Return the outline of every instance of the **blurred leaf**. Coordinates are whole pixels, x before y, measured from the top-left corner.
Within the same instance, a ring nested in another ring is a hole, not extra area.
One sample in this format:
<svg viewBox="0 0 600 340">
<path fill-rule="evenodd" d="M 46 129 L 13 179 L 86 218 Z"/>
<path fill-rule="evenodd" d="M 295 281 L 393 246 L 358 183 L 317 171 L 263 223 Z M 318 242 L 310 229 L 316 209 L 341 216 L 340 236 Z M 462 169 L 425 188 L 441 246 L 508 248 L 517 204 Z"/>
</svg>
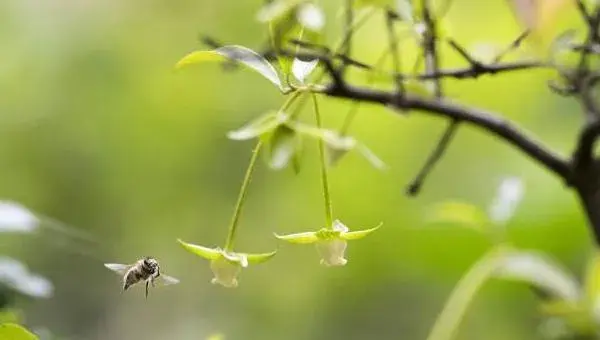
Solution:
<svg viewBox="0 0 600 340">
<path fill-rule="evenodd" d="M 274 256 L 276 255 L 277 251 L 274 251 L 269 253 L 255 254 L 246 254 L 247 259 L 250 264 L 258 264 L 263 263 L 270 259 Z"/>
<path fill-rule="evenodd" d="M 521 251 L 506 255 L 496 271 L 494 276 L 506 279 L 526 282 L 542 289 L 550 293 L 554 296 L 569 301 L 578 301 L 580 297 L 580 291 L 578 283 L 572 276 L 555 263 L 550 258 L 538 253 Z"/>
<path fill-rule="evenodd" d="M 328 166 L 333 166 L 337 164 L 348 152 L 350 150 L 346 150 L 338 148 L 331 147 L 330 145 L 326 144 L 325 147 L 326 147 L 325 152 L 326 152 L 327 162 Z"/>
<path fill-rule="evenodd" d="M 225 338 L 224 334 L 220 333 L 215 333 L 210 335 L 205 339 L 208 340 L 224 340 Z"/>
<path fill-rule="evenodd" d="M 555 300 L 550 301 L 545 301 L 540 304 L 539 308 L 541 313 L 546 315 L 559 317 L 563 317 L 574 314 L 580 313 L 587 312 L 587 309 L 583 307 L 579 301 Z"/>
<path fill-rule="evenodd" d="M 312 31 L 317 32 L 321 31 L 325 24 L 325 15 L 322 9 L 318 6 L 313 3 L 305 3 L 300 5 L 297 11 L 297 19 L 300 24 L 304 27 Z"/>
<path fill-rule="evenodd" d="M 295 140 L 295 151 L 292 158 L 292 166 L 295 173 L 297 174 L 300 172 L 302 164 L 302 154 L 304 149 L 303 146 L 303 142 L 302 138 L 297 137 L 293 140 Z"/>
<path fill-rule="evenodd" d="M 282 19 L 293 11 L 294 11 L 297 6 L 307 0 L 276 0 L 268 3 L 261 8 L 257 14 L 256 18 L 259 22 L 266 23 Z"/>
<path fill-rule="evenodd" d="M 357 142 L 351 137 L 347 136 L 342 136 L 338 133 L 332 130 L 325 129 L 321 129 L 308 125 L 296 122 L 289 122 L 289 126 L 291 127 L 299 133 L 307 136 L 323 140 L 326 143 L 333 148 L 345 150 L 349 150 L 353 149 Z"/>
<path fill-rule="evenodd" d="M 260 136 L 275 129 L 287 120 L 288 118 L 286 114 L 282 112 L 271 111 L 251 121 L 242 127 L 236 130 L 227 133 L 228 138 L 234 140 L 249 140 Z"/>
<path fill-rule="evenodd" d="M 414 20 L 413 11 L 413 7 L 410 0 L 397 0 L 396 3 L 396 7 L 398 14 L 403 21 L 412 23 Z"/>
<path fill-rule="evenodd" d="M 596 250 L 592 256 L 588 261 L 584 281 L 584 288 L 586 299 L 592 304 L 596 304 L 599 302 L 600 294 L 600 253 Z"/>
<path fill-rule="evenodd" d="M 221 58 L 226 58 L 241 63 L 257 72 L 277 86 L 280 90 L 284 91 L 284 87 L 277 71 L 267 60 L 257 53 L 245 47 L 237 45 L 230 45 L 228 46 L 224 46 L 211 51 L 195 51 L 183 57 L 175 66 L 179 69 L 191 65 L 213 61 L 217 61 Z"/>
<path fill-rule="evenodd" d="M 0 232 L 22 232 L 27 233 L 32 232 L 38 228 L 40 223 L 39 219 L 29 210 L 23 206 L 17 203 L 8 201 L 0 201 Z"/>
<path fill-rule="evenodd" d="M 285 168 L 289 163 L 296 151 L 297 142 L 296 141 L 297 137 L 295 131 L 285 125 L 279 125 L 275 130 L 270 140 L 270 160 L 269 165 L 272 169 L 279 170 Z"/>
<path fill-rule="evenodd" d="M 23 320 L 23 316 L 21 312 L 21 311 L 14 309 L 10 308 L 6 308 L 4 309 L 0 309 L 0 324 L 9 323 L 19 323 Z"/>
<path fill-rule="evenodd" d="M 305 232 L 303 233 L 297 233 L 293 234 L 283 235 L 274 234 L 276 238 L 286 241 L 290 243 L 299 244 L 309 244 L 317 242 L 319 239 L 316 232 Z"/>
<path fill-rule="evenodd" d="M 340 236 L 343 239 L 348 241 L 361 239 L 367 236 L 377 230 L 381 227 L 383 223 L 381 223 L 375 227 L 369 229 L 354 231 L 350 231 L 341 233 Z"/>
<path fill-rule="evenodd" d="M 370 164 L 374 167 L 379 170 L 385 170 L 387 167 L 386 163 L 383 162 L 378 156 L 362 143 L 358 143 L 356 148 Z"/>
<path fill-rule="evenodd" d="M 209 260 L 215 260 L 222 257 L 222 253 L 220 249 L 215 249 L 187 243 L 179 239 L 177 241 L 181 244 L 184 249 L 194 254 Z"/>
<path fill-rule="evenodd" d="M 371 6 L 378 7 L 382 7 L 393 6 L 394 2 L 394 0 L 355 0 L 354 3 L 355 7 L 359 7 L 357 8 Z"/>
<path fill-rule="evenodd" d="M 433 90 L 430 88 L 422 81 L 417 80 L 413 79 L 408 80 L 404 81 L 404 87 L 408 94 L 415 95 L 428 98 L 432 98 L 435 94 Z"/>
<path fill-rule="evenodd" d="M 479 207 L 467 203 L 455 201 L 448 201 L 436 205 L 431 213 L 430 221 L 432 222 L 453 223 L 474 229 L 481 232 L 485 231 L 489 221 L 485 213 Z"/>
<path fill-rule="evenodd" d="M 572 29 L 563 32 L 556 37 L 553 41 L 550 48 L 550 54 L 549 58 L 551 63 L 562 68 L 575 65 L 579 57 L 579 53 L 573 53 L 572 47 L 576 44 L 577 38 L 577 32 Z"/>
<path fill-rule="evenodd" d="M 16 324 L 10 323 L 6 323 L 4 324 L 0 324 L 0 339 L 5 340 L 38 340 L 38 337 L 23 327 Z"/>
<path fill-rule="evenodd" d="M 521 179 L 516 177 L 510 177 L 503 180 L 498 189 L 498 192 L 489 209 L 489 217 L 492 222 L 501 224 L 505 223 L 513 216 L 516 209 L 522 198 L 524 191 L 524 187 Z"/>
<path fill-rule="evenodd" d="M 8 257 L 0 257 L 0 282 L 20 293 L 29 296 L 37 298 L 50 298 L 53 294 L 54 287 L 50 281 L 42 276 L 30 273 L 27 267 L 19 261 Z"/>
<path fill-rule="evenodd" d="M 505 50 L 505 46 L 502 46 L 501 44 L 489 42 L 480 42 L 475 44 L 474 44 L 469 48 L 468 52 L 471 57 L 477 61 L 481 62 L 485 64 L 489 64 L 493 62 L 499 54 L 500 54 Z"/>
<path fill-rule="evenodd" d="M 303 61 L 295 57 L 292 64 L 292 72 L 295 78 L 299 81 L 304 84 L 307 76 L 310 75 L 317 65 L 320 60 L 316 59 L 309 61 Z"/>
</svg>

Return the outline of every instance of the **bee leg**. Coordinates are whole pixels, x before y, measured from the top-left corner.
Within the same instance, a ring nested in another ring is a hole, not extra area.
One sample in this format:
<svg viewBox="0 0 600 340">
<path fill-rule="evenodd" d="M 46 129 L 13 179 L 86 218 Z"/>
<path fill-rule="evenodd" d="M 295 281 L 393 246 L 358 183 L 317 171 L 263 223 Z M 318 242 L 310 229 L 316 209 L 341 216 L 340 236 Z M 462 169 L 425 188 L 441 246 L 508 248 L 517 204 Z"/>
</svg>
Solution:
<svg viewBox="0 0 600 340">
<path fill-rule="evenodd" d="M 147 281 L 146 280 L 145 289 L 145 297 L 147 300 L 149 287 L 149 282 Z"/>
</svg>

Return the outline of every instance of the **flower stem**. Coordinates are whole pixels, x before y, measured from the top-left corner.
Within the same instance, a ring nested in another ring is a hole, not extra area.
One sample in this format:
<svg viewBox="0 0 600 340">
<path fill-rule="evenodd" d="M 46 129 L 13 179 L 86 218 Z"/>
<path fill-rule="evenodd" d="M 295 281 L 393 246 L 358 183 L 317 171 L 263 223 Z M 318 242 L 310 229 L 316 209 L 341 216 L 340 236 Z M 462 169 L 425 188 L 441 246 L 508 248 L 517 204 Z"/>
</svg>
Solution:
<svg viewBox="0 0 600 340">
<path fill-rule="evenodd" d="M 259 138 L 257 143 L 253 150 L 252 154 L 240 191 L 229 229 L 224 248 L 225 251 L 232 251 L 233 249 L 234 241 L 238 223 L 249 186 L 259 153 L 263 143 L 262 139 Z M 300 95 L 300 91 L 295 91 L 289 96 L 280 109 L 280 111 L 286 110 Z"/>
<path fill-rule="evenodd" d="M 332 205 L 330 196 L 329 187 L 325 149 L 324 143 L 322 139 L 319 139 L 318 142 L 320 158 L 321 168 L 321 174 L 323 189 L 323 193 L 325 204 L 325 208 L 326 226 L 331 227 L 333 223 Z M 313 106 L 315 115 L 317 128 L 321 129 L 322 125 L 320 113 L 316 96 L 317 95 L 311 92 L 311 97 L 313 102 Z"/>
<path fill-rule="evenodd" d="M 233 245 L 239 219 L 241 215 L 241 211 L 245 200 L 248 189 L 248 186 L 251 181 L 252 176 L 255 166 L 262 144 L 262 140 L 258 138 L 258 141 L 252 152 L 252 154 L 240 191 L 234 212 L 230 225 L 227 237 L 224 248 L 225 251 L 233 251 Z"/>
</svg>

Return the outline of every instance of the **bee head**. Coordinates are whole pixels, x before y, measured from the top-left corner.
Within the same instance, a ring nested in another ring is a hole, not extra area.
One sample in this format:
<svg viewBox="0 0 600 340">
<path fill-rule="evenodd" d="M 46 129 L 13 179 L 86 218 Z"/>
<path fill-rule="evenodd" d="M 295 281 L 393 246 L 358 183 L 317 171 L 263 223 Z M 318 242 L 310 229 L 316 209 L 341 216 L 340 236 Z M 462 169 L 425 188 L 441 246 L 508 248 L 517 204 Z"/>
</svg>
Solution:
<svg viewBox="0 0 600 340">
<path fill-rule="evenodd" d="M 148 268 L 152 269 L 153 271 L 157 269 L 158 267 L 158 261 L 155 259 L 151 257 L 145 257 L 144 260 L 144 265 Z"/>
</svg>

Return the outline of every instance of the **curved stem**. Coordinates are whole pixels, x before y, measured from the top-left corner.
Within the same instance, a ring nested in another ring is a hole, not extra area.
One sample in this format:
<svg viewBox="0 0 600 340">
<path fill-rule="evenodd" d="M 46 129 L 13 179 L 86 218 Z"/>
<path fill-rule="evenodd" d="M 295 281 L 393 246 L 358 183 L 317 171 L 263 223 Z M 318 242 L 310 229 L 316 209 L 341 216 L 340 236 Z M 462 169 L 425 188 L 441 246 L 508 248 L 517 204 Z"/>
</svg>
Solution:
<svg viewBox="0 0 600 340">
<path fill-rule="evenodd" d="M 333 220 L 332 205 L 329 190 L 329 186 L 327 170 L 327 166 L 325 152 L 325 148 L 323 140 L 319 138 L 318 143 L 319 149 L 321 170 L 321 174 L 323 189 L 323 193 L 325 204 L 325 208 L 326 226 L 330 228 L 333 224 Z M 320 113 L 316 96 L 314 93 L 311 93 L 311 98 L 313 102 L 313 106 L 316 120 L 316 125 L 318 129 L 321 129 L 322 125 Z"/>
<path fill-rule="evenodd" d="M 258 155 L 262 145 L 262 140 L 259 138 L 257 143 L 253 150 L 249 165 L 246 172 L 240 191 L 234 212 L 230 225 L 227 237 L 224 248 L 225 251 L 232 251 L 233 249 L 234 240 L 242 208 L 245 201 L 249 183 L 250 183 L 255 166 Z"/>
<path fill-rule="evenodd" d="M 498 245 L 492 249 L 473 265 L 470 269 L 461 279 L 453 290 L 442 311 L 439 315 L 427 339 L 428 340 L 451 340 L 455 334 L 460 323 L 463 319 L 468 307 L 481 287 L 494 273 L 503 257 L 510 248 L 506 245 Z"/>
</svg>

